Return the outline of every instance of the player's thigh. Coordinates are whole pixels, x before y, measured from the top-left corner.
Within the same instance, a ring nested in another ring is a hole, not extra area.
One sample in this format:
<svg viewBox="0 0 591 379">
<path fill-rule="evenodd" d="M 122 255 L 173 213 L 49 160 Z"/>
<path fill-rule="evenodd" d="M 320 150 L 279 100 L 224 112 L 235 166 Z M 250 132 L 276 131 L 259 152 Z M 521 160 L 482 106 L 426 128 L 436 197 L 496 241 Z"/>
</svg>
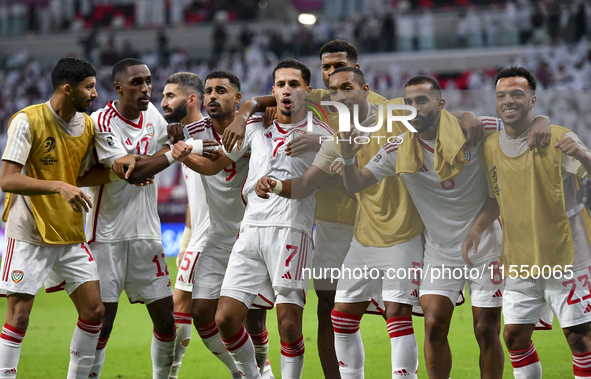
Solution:
<svg viewBox="0 0 591 379">
<path fill-rule="evenodd" d="M 112 243 L 92 242 L 89 246 L 97 266 L 100 280 L 100 292 L 103 303 L 117 303 L 122 292 L 126 281 L 128 258 L 128 242 L 116 242 Z"/>
<path fill-rule="evenodd" d="M 514 279 L 507 277 L 505 280 L 505 287 L 503 295 L 503 316 L 505 325 L 534 325 L 539 321 L 542 314 L 547 305 L 544 295 L 544 286 L 539 280 L 535 281 L 520 278 Z"/>
<path fill-rule="evenodd" d="M 212 239 L 208 238 L 202 252 L 197 259 L 193 275 L 192 288 L 192 295 L 193 299 L 218 299 L 220 296 L 221 287 L 225 276 L 232 249 L 232 244 L 221 244 Z"/>
<path fill-rule="evenodd" d="M 336 269 L 340 269 L 349 250 L 353 236 L 354 226 L 348 225 L 317 221 L 316 228 L 313 263 L 313 269 L 314 285 L 316 290 L 321 290 L 336 291 L 337 279 L 331 280 L 330 274 L 336 272 Z"/>
<path fill-rule="evenodd" d="M 444 264 L 436 260 L 432 260 L 429 255 L 426 255 L 423 266 L 424 269 L 419 291 L 421 299 L 421 305 L 426 312 L 423 305 L 425 296 L 442 296 L 448 298 L 452 305 L 456 305 L 461 298 L 461 292 L 465 286 L 466 280 L 463 274 L 454 276 L 453 273 L 458 271 L 462 272 L 464 265 L 456 265 Z"/>
<path fill-rule="evenodd" d="M 61 253 L 62 247 L 48 247 L 35 245 L 20 241 L 10 238 L 5 239 L 4 253 L 0 270 L 0 293 L 4 295 L 14 293 L 36 295 L 39 290 L 48 276 L 55 262 L 57 256 Z"/>
<path fill-rule="evenodd" d="M 220 293 L 220 298 L 225 297 L 231 298 L 237 300 L 245 305 L 248 310 L 265 282 L 270 282 L 266 264 L 259 248 L 262 242 L 260 232 L 261 228 L 251 227 L 246 227 L 241 229 L 240 235 L 232 249 Z M 233 302 L 229 301 L 226 303 L 230 304 Z"/>
<path fill-rule="evenodd" d="M 134 240 L 129 242 L 129 247 L 127 271 L 127 279 L 125 285 L 125 290 L 127 295 L 131 302 L 143 301 L 146 305 L 164 298 L 172 297 L 172 288 L 165 256 L 162 243 L 156 240 Z"/>
<path fill-rule="evenodd" d="M 589 267 L 562 275 L 557 274 L 553 274 L 552 278 L 542 280 L 545 282 L 544 295 L 546 301 L 557 318 L 562 329 L 591 322 L 591 267 Z"/>
<path fill-rule="evenodd" d="M 415 269 L 422 267 L 423 257 L 423 247 L 420 235 L 409 240 L 387 248 L 388 254 L 379 254 L 382 261 L 379 267 L 385 274 L 382 291 L 383 301 L 404 304 L 415 305 L 419 305 L 419 295 L 420 275 Z"/>
<path fill-rule="evenodd" d="M 373 264 L 373 256 L 374 248 L 360 244 L 356 239 L 353 239 L 349 250 L 343 263 L 342 269 L 338 274 L 338 281 L 335 299 L 335 303 L 364 303 L 369 302 L 381 292 L 382 286 L 382 277 L 381 272 L 378 278 L 372 278 L 373 268 L 377 269 Z"/>
<path fill-rule="evenodd" d="M 75 290 L 84 283 L 93 282 L 98 282 L 89 286 L 83 291 L 86 298 L 88 295 L 90 304 L 94 304 L 99 296 L 99 276 L 97 263 L 89 247 L 86 243 L 80 243 L 71 245 L 64 247 L 62 252 L 57 258 L 52 271 L 57 275 L 63 278 L 65 282 L 64 288 L 69 295 L 72 295 Z"/>
<path fill-rule="evenodd" d="M 312 258 L 313 246 L 313 242 L 311 236 L 300 230 L 292 228 L 274 227 L 261 229 L 262 240 L 266 242 L 262 250 L 263 258 L 265 262 L 273 288 L 281 288 L 300 289 L 306 293 L 310 276 L 310 267 Z"/>
<path fill-rule="evenodd" d="M 470 300 L 473 307 L 484 308 L 498 308 L 502 306 L 503 302 L 503 292 L 505 287 L 505 283 L 500 272 L 498 259 L 485 260 L 484 263 L 474 264 L 474 267 L 465 269 L 470 293 Z"/>
</svg>

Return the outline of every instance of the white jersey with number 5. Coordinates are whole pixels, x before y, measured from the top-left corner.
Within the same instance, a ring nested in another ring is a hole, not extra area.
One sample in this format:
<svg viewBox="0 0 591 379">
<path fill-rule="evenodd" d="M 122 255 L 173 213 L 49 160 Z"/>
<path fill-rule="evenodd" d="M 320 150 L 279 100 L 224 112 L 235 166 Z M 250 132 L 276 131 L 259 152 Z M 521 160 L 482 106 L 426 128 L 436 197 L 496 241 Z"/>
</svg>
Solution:
<svg viewBox="0 0 591 379">
<path fill-rule="evenodd" d="M 135 239 L 161 240 L 160 222 L 157 210 L 157 183 L 140 187 L 128 184 L 124 179 L 102 185 L 88 188 L 92 201 L 93 207 L 87 216 L 86 233 L 89 244 L 95 241 L 109 243 Z M 147 155 L 154 155 L 167 140 L 167 123 L 155 107 L 150 103 L 148 109 L 142 112 L 138 120 L 127 120 L 119 113 L 111 100 L 107 106 L 95 112 L 91 116 L 95 124 L 95 134 L 97 161 L 102 164 L 111 167 L 115 159 L 128 154 Z"/>
<path fill-rule="evenodd" d="M 247 177 L 249 160 L 247 154 L 242 156 L 217 174 L 209 176 L 203 175 L 201 177 L 209 206 L 210 226 L 208 233 L 209 238 L 214 238 L 219 242 L 233 244 L 236 240 L 245 209 L 245 204 L 241 196 L 241 190 Z M 221 145 L 221 136 L 214 130 L 210 116 L 185 126 L 186 130 L 194 139 L 215 140 Z"/>
<path fill-rule="evenodd" d="M 250 162 L 248 176 L 242 192 L 247 202 L 247 206 L 242 225 L 260 226 L 289 227 L 296 228 L 311 235 L 314 222 L 316 203 L 314 195 L 303 199 L 288 199 L 272 194 L 269 199 L 262 199 L 255 194 L 256 182 L 263 176 L 271 176 L 281 180 L 296 178 L 302 176 L 307 169 L 313 162 L 316 152 L 309 152 L 292 157 L 287 155 L 285 151 L 288 143 L 299 136 L 309 133 L 321 136 L 332 136 L 335 132 L 326 124 L 314 118 L 311 132 L 308 132 L 307 118 L 296 124 L 281 124 L 276 121 L 266 130 L 261 119 L 254 119 L 248 122 L 244 139 L 240 149 L 236 146 L 227 156 L 236 161 L 247 151 L 251 150 Z"/>
<path fill-rule="evenodd" d="M 479 149 L 481 143 L 470 149 L 464 148 L 463 152 L 467 162 L 463 170 L 449 180 L 442 182 L 434 171 L 434 151 L 435 141 L 424 141 L 417 136 L 423 152 L 423 166 L 413 174 L 402 174 L 401 176 L 422 219 L 425 226 L 426 250 L 436 253 L 431 259 L 440 263 L 449 263 L 464 264 L 461 254 L 461 246 L 475 221 L 488 197 L 488 187 L 485 168 Z M 400 140 L 383 145 L 380 150 L 365 167 L 371 171 L 380 183 L 387 176 L 396 175 L 396 162 Z M 481 234 L 481 240 L 477 254 L 469 256 L 476 265 L 499 245 L 500 238 L 500 225 L 495 222 Z M 408 132 L 399 137 L 404 138 Z M 494 253 L 500 254 L 500 249 Z"/>
</svg>

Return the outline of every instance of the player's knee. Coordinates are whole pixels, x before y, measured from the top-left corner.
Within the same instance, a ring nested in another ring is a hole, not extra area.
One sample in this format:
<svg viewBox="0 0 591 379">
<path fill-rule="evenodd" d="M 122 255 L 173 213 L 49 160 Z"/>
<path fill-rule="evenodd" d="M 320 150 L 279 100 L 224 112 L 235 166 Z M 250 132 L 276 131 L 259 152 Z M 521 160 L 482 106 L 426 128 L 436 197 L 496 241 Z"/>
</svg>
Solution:
<svg viewBox="0 0 591 379">
<path fill-rule="evenodd" d="M 425 319 L 425 338 L 431 341 L 441 340 L 445 340 L 447 337 L 449 326 L 448 321 L 442 318 L 433 315 L 427 316 L 426 314 Z"/>
<path fill-rule="evenodd" d="M 89 305 L 80 311 L 80 316 L 83 320 L 90 321 L 99 322 L 97 321 L 102 321 L 105 314 L 105 308 L 102 302 L 100 301 Z"/>
<path fill-rule="evenodd" d="M 503 332 L 503 336 L 506 346 L 509 351 L 513 351 L 522 350 L 528 347 L 531 340 L 531 335 L 527 335 L 521 332 L 518 328 L 514 328 L 508 325 L 506 325 Z"/>
<path fill-rule="evenodd" d="M 500 325 L 497 326 L 494 322 L 486 322 L 490 320 L 477 320 L 474 324 L 474 333 L 477 341 L 487 343 L 496 339 L 499 339 Z"/>
<path fill-rule="evenodd" d="M 278 323 L 278 327 L 281 339 L 284 342 L 291 343 L 296 342 L 300 338 L 302 334 L 301 330 L 301 326 L 298 322 L 296 317 L 282 317 Z"/>
<path fill-rule="evenodd" d="M 266 328 L 266 319 L 265 310 L 251 309 L 253 310 L 249 310 L 245 319 L 245 326 L 248 332 L 252 334 L 253 333 L 262 333 Z"/>
<path fill-rule="evenodd" d="M 234 314 L 218 309 L 215 315 L 215 321 L 217 325 L 220 330 L 224 330 L 233 329 L 235 325 L 240 324 L 242 320 L 237 320 Z"/>
<path fill-rule="evenodd" d="M 215 317 L 215 308 L 202 306 L 199 302 L 193 301 L 191 308 L 191 314 L 194 322 L 196 326 L 203 326 L 209 324 Z"/>
<path fill-rule="evenodd" d="M 334 307 L 334 292 L 330 291 L 317 291 L 318 299 L 317 313 L 319 318 L 326 317 L 330 318 L 331 313 Z"/>
</svg>

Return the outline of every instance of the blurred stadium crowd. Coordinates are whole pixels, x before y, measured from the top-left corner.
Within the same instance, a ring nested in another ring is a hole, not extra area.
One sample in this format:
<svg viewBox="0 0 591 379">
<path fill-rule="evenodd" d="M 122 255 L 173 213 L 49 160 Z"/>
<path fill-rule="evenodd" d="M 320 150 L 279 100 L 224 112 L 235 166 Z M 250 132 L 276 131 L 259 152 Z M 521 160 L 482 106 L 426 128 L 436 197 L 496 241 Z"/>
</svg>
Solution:
<svg viewBox="0 0 591 379">
<path fill-rule="evenodd" d="M 591 145 L 591 57 L 591 1 L 516 1 L 460 0 L 430 1 L 335 0 L 325 2 L 323 13 L 314 25 L 304 25 L 295 21 L 285 22 L 279 28 L 245 21 L 239 34 L 231 38 L 224 25 L 231 20 L 260 18 L 265 6 L 262 1 L 124 0 L 0 0 L 0 38 L 27 33 L 70 32 L 80 34 L 85 57 L 98 67 L 97 86 L 100 99 L 93 104 L 93 110 L 116 98 L 110 77 L 112 65 L 123 58 L 134 57 L 143 60 L 150 68 L 154 77 L 152 101 L 159 108 L 164 82 L 169 75 L 178 71 L 191 71 L 203 77 L 214 68 L 232 71 L 241 79 L 243 99 L 270 92 L 272 84 L 270 72 L 280 58 L 309 56 L 311 68 L 318 63 L 317 53 L 321 45 L 332 39 L 345 39 L 357 46 L 362 54 L 361 65 L 370 87 L 386 96 L 400 90 L 407 79 L 420 73 L 436 77 L 442 85 L 449 108 L 472 110 L 479 115 L 494 115 L 495 109 L 490 107 L 494 75 L 499 68 L 460 70 L 454 73 L 422 72 L 395 64 L 385 69 L 371 68 L 371 53 L 422 50 L 450 47 L 472 48 L 522 45 L 522 53 L 512 63 L 528 67 L 537 76 L 539 92 L 535 113 L 549 115 L 553 123 L 573 129 L 587 145 Z M 24 50 L 4 59 L 0 65 L 0 146 L 5 146 L 7 122 L 15 112 L 29 105 L 45 101 L 51 97 L 50 67 L 44 67 Z M 194 60 L 185 51 L 170 48 L 165 26 L 172 27 L 211 20 L 212 49 L 209 60 Z M 130 40 L 120 41 L 116 31 L 126 27 L 155 27 L 160 29 L 152 51 L 137 51 Z M 179 171 L 161 176 L 161 199 L 184 197 L 184 187 Z M 442 41 L 439 30 L 444 20 L 452 20 L 455 31 Z M 320 75 L 313 75 L 313 88 L 324 88 Z"/>
</svg>

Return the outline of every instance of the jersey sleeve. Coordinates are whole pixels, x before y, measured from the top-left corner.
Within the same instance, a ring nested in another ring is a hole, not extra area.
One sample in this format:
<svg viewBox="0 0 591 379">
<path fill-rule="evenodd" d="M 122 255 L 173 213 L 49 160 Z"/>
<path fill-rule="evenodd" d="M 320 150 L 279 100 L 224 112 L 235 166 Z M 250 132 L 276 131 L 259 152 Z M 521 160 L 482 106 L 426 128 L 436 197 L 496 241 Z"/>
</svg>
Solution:
<svg viewBox="0 0 591 379">
<path fill-rule="evenodd" d="M 589 176 L 584 166 L 576 159 L 567 155 L 563 151 L 562 156 L 562 170 L 567 173 L 583 178 Z M 586 151 L 587 155 L 591 157 L 591 152 L 581 141 L 577 135 L 573 132 L 566 132 L 564 138 L 572 138 L 576 142 Z"/>
<path fill-rule="evenodd" d="M 482 116 L 480 117 L 479 118 L 484 126 L 484 135 L 481 141 L 483 141 L 489 136 L 503 129 L 503 123 L 501 119 L 496 117 Z"/>
<path fill-rule="evenodd" d="M 127 155 L 127 152 L 116 134 L 112 130 L 104 121 L 104 117 L 100 117 L 100 111 L 92 113 L 91 117 L 94 123 L 94 129 L 95 149 L 97 156 L 98 162 L 103 164 L 110 168 L 111 168 L 115 160 L 124 156 Z"/>
<path fill-rule="evenodd" d="M 168 128 L 168 123 L 156 109 L 154 107 L 154 112 L 157 113 L 157 120 L 158 127 L 156 130 L 158 142 L 161 145 L 167 145 L 172 148 L 172 145 L 169 140 L 167 126 Z"/>
<path fill-rule="evenodd" d="M 235 162 L 239 160 L 242 157 L 250 151 L 252 139 L 256 128 L 261 126 L 259 122 L 255 122 L 247 124 L 244 138 L 241 144 L 240 150 L 238 147 L 238 143 L 234 146 L 231 152 L 227 152 L 224 146 L 222 146 L 223 152 L 224 150 L 225 155 Z"/>
<path fill-rule="evenodd" d="M 7 133 L 7 143 L 2 158 L 2 160 L 14 162 L 24 166 L 28 159 L 31 148 L 31 135 L 29 119 L 25 113 L 18 113 L 13 119 L 9 126 Z"/>
<path fill-rule="evenodd" d="M 319 168 L 326 173 L 330 175 L 336 174 L 330 170 L 330 166 L 335 160 L 340 158 L 340 154 L 336 145 L 333 139 L 323 143 L 319 151 L 316 155 L 313 165 Z"/>
<path fill-rule="evenodd" d="M 368 169 L 375 177 L 380 184 L 386 177 L 396 175 L 396 169 L 397 147 L 388 146 L 392 144 L 385 144 L 378 152 L 364 167 Z"/>
</svg>

